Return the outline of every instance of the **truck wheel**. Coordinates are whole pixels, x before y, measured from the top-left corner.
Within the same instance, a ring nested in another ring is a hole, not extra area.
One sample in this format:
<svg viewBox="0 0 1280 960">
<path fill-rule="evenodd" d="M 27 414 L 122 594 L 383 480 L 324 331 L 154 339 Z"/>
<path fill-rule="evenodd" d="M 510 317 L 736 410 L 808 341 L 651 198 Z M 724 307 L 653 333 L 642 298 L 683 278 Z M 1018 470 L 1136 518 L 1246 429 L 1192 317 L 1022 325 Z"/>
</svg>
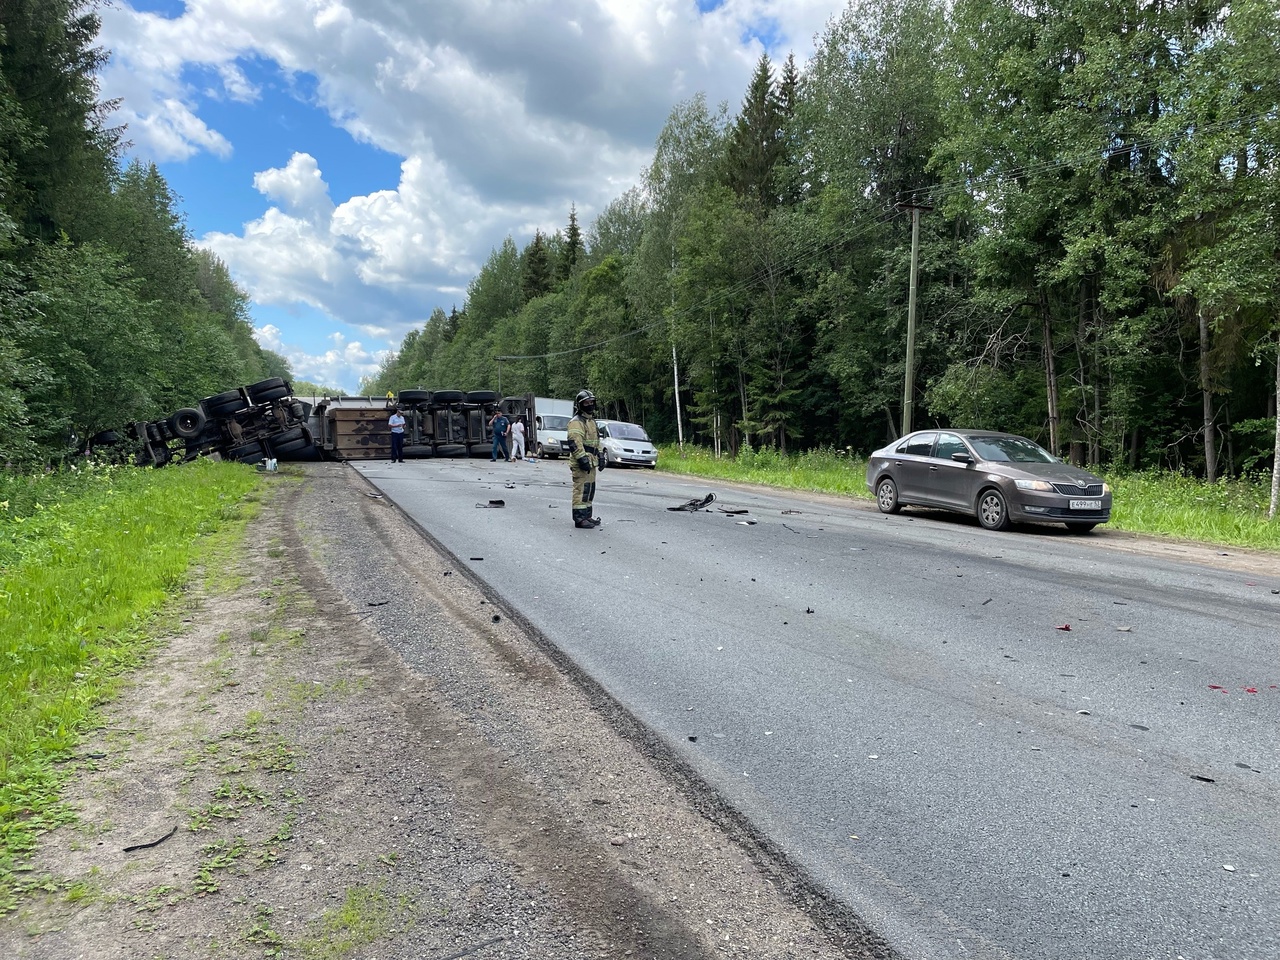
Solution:
<svg viewBox="0 0 1280 960">
<path fill-rule="evenodd" d="M 311 442 L 311 436 L 305 427 L 295 427 L 268 438 L 273 449 L 278 449 L 283 446 L 294 443 L 300 440 L 304 441 L 304 446 Z"/>
<path fill-rule="evenodd" d="M 471 391 L 466 394 L 466 402 L 476 404 L 484 404 L 495 403 L 498 399 L 497 393 L 492 391 Z"/>
<path fill-rule="evenodd" d="M 243 463 L 256 463 L 264 457 L 263 447 L 259 441 L 231 448 L 225 455 L 225 459 Z"/>
<path fill-rule="evenodd" d="M 430 401 L 432 397 L 432 392 L 427 390 L 403 390 L 399 392 L 398 397 L 399 402 L 403 404 L 414 405 L 421 403 L 426 403 Z"/>
<path fill-rule="evenodd" d="M 100 432 L 91 437 L 89 443 L 90 447 L 108 446 L 117 444 L 121 441 L 117 431 L 109 429 Z"/>
<path fill-rule="evenodd" d="M 281 434 L 271 440 L 272 451 L 277 455 L 282 456 L 297 453 L 308 448 L 313 445 L 313 439 L 309 431 L 304 428 L 296 428 Z"/>
<path fill-rule="evenodd" d="M 191 440 L 197 438 L 202 432 L 206 422 L 205 412 L 197 408 L 182 408 L 172 415 L 169 422 L 174 435 L 183 440 Z"/>
<path fill-rule="evenodd" d="M 461 391 L 455 390 L 432 391 L 431 400 L 432 405 L 437 406 L 460 403 L 465 400 L 466 394 Z"/>
<path fill-rule="evenodd" d="M 201 403 L 208 417 L 216 419 L 228 417 L 247 408 L 248 404 L 244 397 L 239 390 L 232 390 L 204 399 Z"/>
<path fill-rule="evenodd" d="M 281 378 L 270 378 L 248 386 L 244 389 L 253 405 L 263 405 L 290 395 L 290 386 Z"/>
</svg>

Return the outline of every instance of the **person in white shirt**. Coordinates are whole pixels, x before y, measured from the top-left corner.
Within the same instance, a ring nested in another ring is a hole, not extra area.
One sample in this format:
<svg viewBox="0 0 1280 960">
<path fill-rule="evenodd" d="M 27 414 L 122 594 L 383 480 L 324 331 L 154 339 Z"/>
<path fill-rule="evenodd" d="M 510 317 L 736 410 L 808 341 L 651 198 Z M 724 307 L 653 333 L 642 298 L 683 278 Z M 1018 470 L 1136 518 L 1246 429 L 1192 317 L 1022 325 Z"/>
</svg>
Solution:
<svg viewBox="0 0 1280 960">
<path fill-rule="evenodd" d="M 404 431 L 406 422 L 398 407 L 393 407 L 388 421 L 391 437 L 391 462 L 404 463 Z"/>
<path fill-rule="evenodd" d="M 510 433 L 512 441 L 512 458 L 517 462 L 522 461 L 525 456 L 525 427 L 522 418 L 517 418 L 513 420 L 510 429 Z"/>
</svg>

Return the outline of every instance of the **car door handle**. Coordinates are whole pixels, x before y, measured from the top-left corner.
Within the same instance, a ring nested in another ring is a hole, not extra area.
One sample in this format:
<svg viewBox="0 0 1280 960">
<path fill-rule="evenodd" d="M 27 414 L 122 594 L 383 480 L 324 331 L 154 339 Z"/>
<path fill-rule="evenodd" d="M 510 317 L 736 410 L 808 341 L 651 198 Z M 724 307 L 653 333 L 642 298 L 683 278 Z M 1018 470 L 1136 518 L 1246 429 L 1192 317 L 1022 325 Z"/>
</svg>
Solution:
<svg viewBox="0 0 1280 960">
<path fill-rule="evenodd" d="M 935 465 L 931 465 L 928 469 L 932 472 L 936 472 L 940 468 Z"/>
</svg>

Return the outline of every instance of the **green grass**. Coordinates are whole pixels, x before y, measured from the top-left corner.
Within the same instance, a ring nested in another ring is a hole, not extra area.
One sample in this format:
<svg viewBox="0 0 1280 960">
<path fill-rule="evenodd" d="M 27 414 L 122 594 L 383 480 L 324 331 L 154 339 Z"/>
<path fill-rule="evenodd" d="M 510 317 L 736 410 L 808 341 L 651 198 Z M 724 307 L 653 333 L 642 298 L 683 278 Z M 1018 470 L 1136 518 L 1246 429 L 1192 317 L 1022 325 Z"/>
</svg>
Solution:
<svg viewBox="0 0 1280 960">
<path fill-rule="evenodd" d="M 1177 473 L 1150 471 L 1138 473 L 1101 473 L 1113 488 L 1113 513 L 1108 528 L 1214 544 L 1280 551 L 1280 519 L 1268 521 L 1266 516 L 1270 493 L 1270 477 L 1264 475 L 1209 484 Z M 748 452 L 735 459 L 724 457 L 717 459 L 707 450 L 686 445 L 683 457 L 675 446 L 660 447 L 659 469 L 671 473 L 847 496 L 868 501 L 872 499 L 865 483 L 866 460 L 847 451 L 825 448 L 786 457 L 771 450 Z"/>
<path fill-rule="evenodd" d="M 348 889 L 342 905 L 326 911 L 310 935 L 304 937 L 296 944 L 297 952 L 310 960 L 338 960 L 377 940 L 390 929 L 398 917 L 406 913 L 408 905 L 403 898 L 397 903 L 388 897 L 383 883 Z"/>
<path fill-rule="evenodd" d="M 95 710 L 117 691 L 128 670 L 140 664 L 164 625 L 163 615 L 181 608 L 183 591 L 194 565 L 216 555 L 227 536 L 238 536 L 250 512 L 245 503 L 262 478 L 243 465 L 202 461 L 160 471 L 87 465 L 41 476 L 0 475 L 0 913 L 12 908 L 20 874 L 40 832 L 71 818 L 58 799 L 61 782 L 74 770 L 73 751 L 82 733 L 97 722 Z"/>
</svg>

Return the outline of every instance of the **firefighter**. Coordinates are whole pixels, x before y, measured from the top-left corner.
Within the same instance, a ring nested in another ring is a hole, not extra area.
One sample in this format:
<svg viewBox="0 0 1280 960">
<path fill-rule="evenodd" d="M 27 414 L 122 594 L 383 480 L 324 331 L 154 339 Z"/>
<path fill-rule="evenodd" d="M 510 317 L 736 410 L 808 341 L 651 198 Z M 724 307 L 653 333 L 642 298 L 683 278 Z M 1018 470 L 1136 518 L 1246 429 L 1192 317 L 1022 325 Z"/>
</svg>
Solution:
<svg viewBox="0 0 1280 960">
<path fill-rule="evenodd" d="M 573 409 L 575 414 L 569 423 L 567 431 L 570 454 L 570 466 L 573 483 L 572 513 L 575 527 L 588 529 L 600 526 L 600 519 L 593 517 L 593 503 L 596 487 L 597 467 L 603 467 L 603 453 L 595 420 L 596 399 L 591 391 L 583 389 L 575 397 Z"/>
</svg>

